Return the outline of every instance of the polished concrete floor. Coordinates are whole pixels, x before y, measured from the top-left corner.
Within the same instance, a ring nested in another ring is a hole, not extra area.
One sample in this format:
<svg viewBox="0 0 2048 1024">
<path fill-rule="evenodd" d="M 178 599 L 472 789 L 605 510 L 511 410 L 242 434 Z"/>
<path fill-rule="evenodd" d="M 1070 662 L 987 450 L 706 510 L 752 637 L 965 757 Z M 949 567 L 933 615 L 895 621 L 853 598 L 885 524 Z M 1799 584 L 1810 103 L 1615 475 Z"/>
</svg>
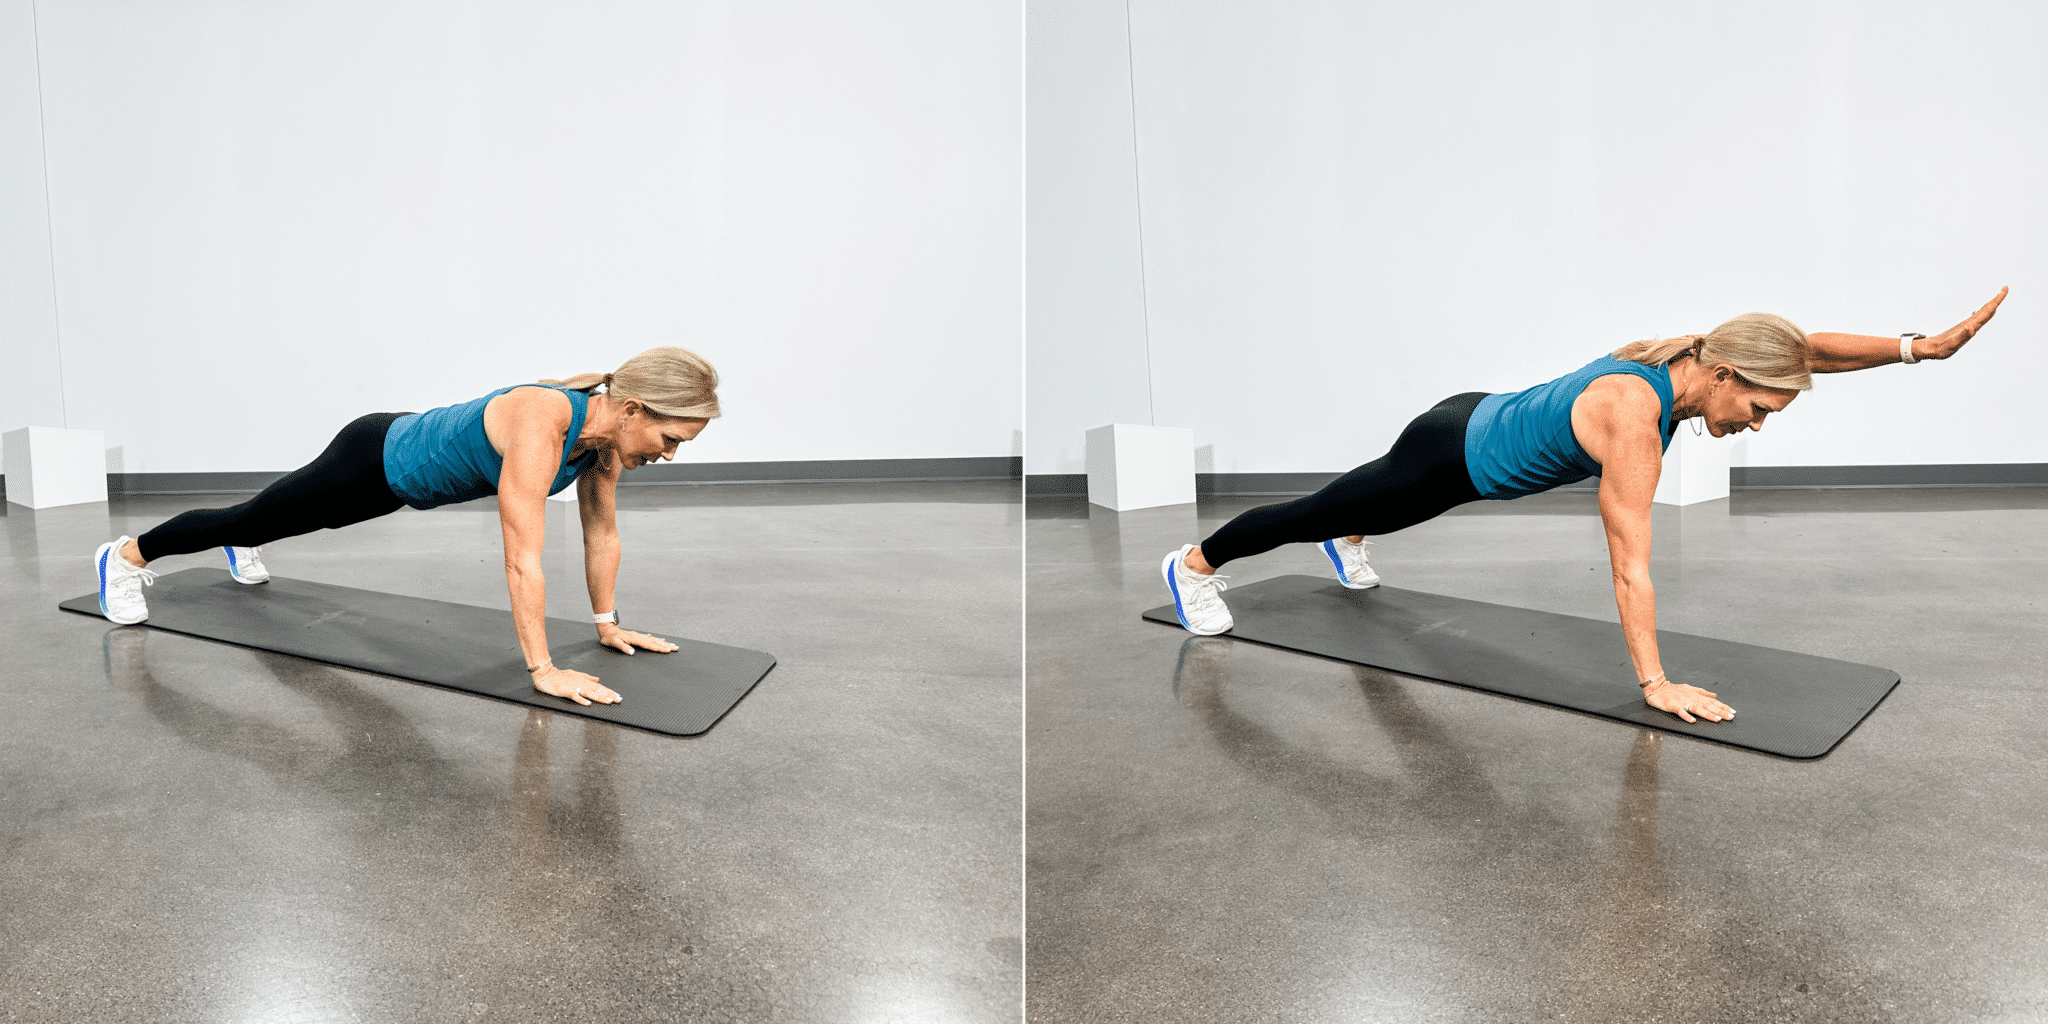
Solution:
<svg viewBox="0 0 2048 1024">
<path fill-rule="evenodd" d="M 683 740 L 65 612 L 56 603 L 95 589 L 89 559 L 99 542 L 232 497 L 154 496 L 37 511 L 6 504 L 0 529 L 0 647 L 7 736 L 0 755 L 0 1020 L 160 1022 L 491 1021 L 1014 1022 L 1020 985 L 1020 509 L 1015 482 L 627 488 L 620 497 L 625 558 L 617 600 L 627 625 L 773 652 L 781 664 L 708 735 Z M 283 541 L 265 550 L 273 574 L 507 608 L 495 506 L 488 500 Z M 547 560 L 551 615 L 587 615 L 573 505 L 551 504 Z M 200 554 L 160 560 L 164 571 L 218 562 Z"/>
<path fill-rule="evenodd" d="M 1730 500 L 1656 512 L 1655 578 L 1664 628 L 1885 666 L 1904 676 L 1896 691 L 1827 758 L 1793 762 L 1476 692 L 1140 621 L 1140 611 L 1165 602 L 1160 558 L 1263 498 L 1115 514 L 1074 499 L 1033 499 L 1027 507 L 1028 1005 L 1032 1022 L 1242 1022 L 2005 1022 L 2048 1021 L 2048 718 L 2048 489 L 1740 492 Z M 1392 585 L 1616 621 L 1602 533 L 1590 492 L 1475 505 L 1379 542 L 1374 563 Z M 1298 546 L 1228 565 L 1235 583 L 1328 568 L 1314 548 Z"/>
</svg>

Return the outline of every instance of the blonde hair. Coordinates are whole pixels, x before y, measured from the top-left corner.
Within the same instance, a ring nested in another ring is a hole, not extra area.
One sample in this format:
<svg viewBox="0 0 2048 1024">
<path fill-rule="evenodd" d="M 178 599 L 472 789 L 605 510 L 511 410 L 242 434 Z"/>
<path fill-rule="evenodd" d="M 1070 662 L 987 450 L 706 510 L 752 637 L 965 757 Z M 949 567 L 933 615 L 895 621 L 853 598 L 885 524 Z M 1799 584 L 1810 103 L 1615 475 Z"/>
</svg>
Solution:
<svg viewBox="0 0 2048 1024">
<path fill-rule="evenodd" d="M 610 374 L 585 373 L 565 380 L 541 380 L 541 384 L 556 385 L 588 393 L 603 385 L 606 394 L 615 401 L 638 400 L 651 414 L 665 418 L 718 418 L 721 414 L 716 391 L 719 382 L 717 372 L 706 359 L 691 351 L 674 345 L 648 349 L 632 357 Z"/>
<path fill-rule="evenodd" d="M 1660 367 L 1689 354 L 1704 368 L 1729 363 L 1743 382 L 1759 387 L 1803 391 L 1811 389 L 1811 347 L 1804 332 L 1788 320 L 1769 313 L 1747 313 L 1724 322 L 1708 334 L 1633 342 L 1611 353 L 1616 358 Z"/>
</svg>

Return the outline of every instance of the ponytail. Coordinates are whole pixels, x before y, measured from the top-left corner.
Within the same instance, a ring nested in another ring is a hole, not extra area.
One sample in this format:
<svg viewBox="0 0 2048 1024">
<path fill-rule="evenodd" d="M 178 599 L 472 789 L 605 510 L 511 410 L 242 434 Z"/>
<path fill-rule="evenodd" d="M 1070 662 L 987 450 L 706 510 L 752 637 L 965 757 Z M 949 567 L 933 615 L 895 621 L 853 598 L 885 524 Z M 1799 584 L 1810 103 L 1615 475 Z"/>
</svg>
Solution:
<svg viewBox="0 0 2048 1024">
<path fill-rule="evenodd" d="M 1634 342 L 1612 352 L 1614 358 L 1661 367 L 1689 355 L 1705 368 L 1728 363 L 1747 384 L 1767 388 L 1802 391 L 1811 389 L 1811 346 L 1804 332 L 1785 318 L 1765 313 L 1749 313 L 1730 319 L 1706 334 Z"/>
<path fill-rule="evenodd" d="M 668 418 L 715 418 L 721 415 L 716 389 L 719 382 L 717 372 L 702 356 L 677 346 L 651 348 L 629 359 L 611 374 L 586 373 L 563 380 L 544 380 L 539 383 L 590 393 L 600 386 L 615 400 L 637 399 L 652 415 Z"/>
</svg>

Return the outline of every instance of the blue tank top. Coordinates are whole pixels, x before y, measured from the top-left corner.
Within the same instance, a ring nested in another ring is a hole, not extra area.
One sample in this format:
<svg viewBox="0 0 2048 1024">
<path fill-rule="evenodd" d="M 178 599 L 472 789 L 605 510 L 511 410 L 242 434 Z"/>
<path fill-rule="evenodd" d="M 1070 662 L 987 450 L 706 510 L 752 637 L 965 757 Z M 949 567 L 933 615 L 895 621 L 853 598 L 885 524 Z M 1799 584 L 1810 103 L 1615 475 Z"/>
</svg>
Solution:
<svg viewBox="0 0 2048 1024">
<path fill-rule="evenodd" d="M 571 463 L 569 459 L 587 412 L 588 394 L 553 385 L 513 385 L 466 403 L 403 416 L 392 422 L 384 440 L 383 460 L 386 479 L 394 494 L 416 509 L 427 509 L 495 494 L 504 458 L 492 447 L 484 428 L 484 411 L 488 401 L 517 387 L 532 386 L 553 387 L 567 394 L 572 404 L 572 417 L 563 449 L 561 467 L 549 489 L 550 494 L 560 492 L 595 461 L 595 451 Z"/>
<path fill-rule="evenodd" d="M 1674 395 L 1668 368 L 1617 359 L 1609 355 L 1548 383 L 1517 392 L 1489 395 L 1480 401 L 1469 420 L 1465 436 L 1465 457 L 1471 481 L 1482 498 L 1505 499 L 1536 493 L 1593 476 L 1601 469 L 1579 442 L 1570 426 L 1573 403 L 1596 378 L 1612 374 L 1635 374 L 1651 382 L 1663 406 L 1657 427 L 1664 447 L 1669 448 Z"/>
</svg>

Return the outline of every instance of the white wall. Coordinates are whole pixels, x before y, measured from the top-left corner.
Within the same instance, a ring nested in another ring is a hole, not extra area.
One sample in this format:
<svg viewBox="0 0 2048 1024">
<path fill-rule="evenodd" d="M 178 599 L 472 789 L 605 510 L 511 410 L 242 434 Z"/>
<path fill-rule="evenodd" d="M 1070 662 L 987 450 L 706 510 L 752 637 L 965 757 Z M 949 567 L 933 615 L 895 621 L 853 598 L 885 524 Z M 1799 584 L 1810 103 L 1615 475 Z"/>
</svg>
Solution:
<svg viewBox="0 0 2048 1024">
<path fill-rule="evenodd" d="M 1150 423 L 1152 417 L 1137 199 L 1138 186 L 1125 0 L 1033 0 L 1028 6 L 1026 61 L 1027 121 L 1027 418 L 1032 442 L 1027 451 L 1027 472 L 1078 472 L 1084 456 L 1083 432 L 1109 422 Z"/>
<path fill-rule="evenodd" d="M 0 433 L 27 425 L 65 426 L 65 412 L 58 383 L 61 373 L 50 250 L 35 48 L 35 13 L 30 0 L 0 0 Z"/>
<path fill-rule="evenodd" d="M 1370 4 L 1132 0 L 1132 36 L 1153 390 L 1158 424 L 1193 427 L 1220 472 L 1337 471 L 1378 455 L 1410 416 L 1455 391 L 1519 389 L 1556 376 L 1630 339 L 1707 330 L 1729 315 L 1756 309 L 1782 313 L 1809 329 L 1877 333 L 1943 330 L 2009 283 L 2015 294 L 1990 330 L 1955 361 L 1829 377 L 1760 435 L 1735 442 L 1735 465 L 2048 462 L 2048 439 L 2029 427 L 2032 382 L 2048 372 L 2048 249 L 2048 63 L 2048 8 L 2020 3 L 1869 5 L 1828 2 L 1715 4 L 1555 3 Z M 1081 472 L 1079 459 L 1039 460 L 1069 439 L 1042 437 L 1034 391 L 1030 472 Z M 1072 407 L 1044 423 L 1104 422 L 1120 412 Z"/>
<path fill-rule="evenodd" d="M 1021 313 L 1019 12 L 1004 0 L 890 0 L 852 5 L 794 0 L 490 3 L 479 0 L 334 0 L 281 4 L 196 0 L 143 4 L 40 0 L 42 85 L 69 425 L 105 430 L 128 472 L 265 471 L 300 465 L 356 414 L 458 403 L 511 382 L 606 370 L 651 344 L 686 344 L 719 365 L 726 416 L 685 452 L 684 461 L 1004 456 L 1022 412 L 1016 373 Z"/>
</svg>

